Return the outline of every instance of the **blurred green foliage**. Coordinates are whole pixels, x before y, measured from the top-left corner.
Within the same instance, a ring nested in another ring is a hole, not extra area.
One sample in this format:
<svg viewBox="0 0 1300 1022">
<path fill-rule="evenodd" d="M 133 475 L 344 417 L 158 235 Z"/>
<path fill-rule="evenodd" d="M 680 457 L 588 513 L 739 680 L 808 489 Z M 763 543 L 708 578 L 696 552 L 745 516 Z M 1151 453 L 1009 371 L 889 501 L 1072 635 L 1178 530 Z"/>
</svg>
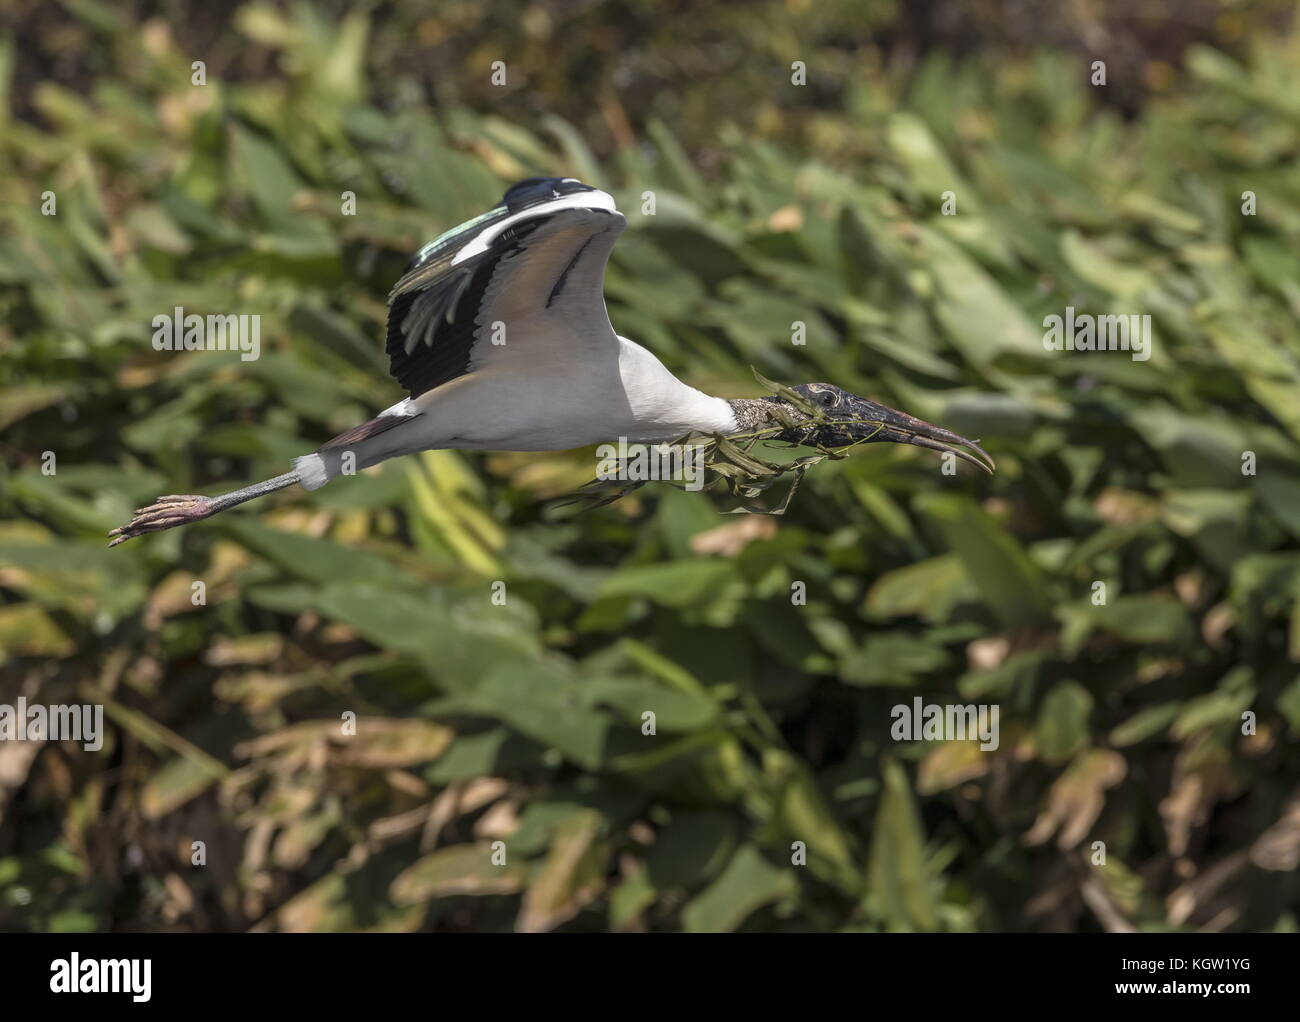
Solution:
<svg viewBox="0 0 1300 1022">
<path fill-rule="evenodd" d="M 158 19 L 80 0 L 42 40 L 79 40 L 84 89 L 15 73 L 24 31 L 0 43 L 0 444 L 0 648 L 4 702 L 103 702 L 111 728 L 104 747 L 0 743 L 0 925 L 7 929 L 1295 929 L 1300 855 L 1300 330 L 1300 35 L 1228 21 L 1234 56 L 1194 40 L 1132 118 L 1088 84 L 1088 59 L 1059 49 L 962 62 L 899 45 L 908 66 L 824 38 L 854 12 L 790 3 L 744 67 L 750 105 L 670 65 L 678 124 L 649 102 L 621 111 L 613 31 L 534 6 L 492 38 L 466 4 L 438 16 L 246 4 L 211 46 L 240 72 L 191 85 L 193 51 Z M 749 367 L 787 383 L 824 379 L 980 438 L 999 461 L 997 477 L 948 476 L 922 451 L 872 448 L 814 469 L 786 517 L 724 517 L 709 496 L 655 486 L 578 519 L 554 521 L 547 504 L 591 477 L 591 451 L 541 455 L 430 453 L 108 551 L 103 534 L 158 493 L 208 491 L 264 476 L 400 397 L 381 357 L 385 294 L 411 250 L 495 202 L 507 181 L 533 173 L 567 173 L 614 191 L 631 220 L 607 276 L 611 319 L 696 386 L 729 396 L 757 393 Z M 262 358 L 152 351 L 150 319 L 174 308 L 262 315 Z M 1153 357 L 1043 351 L 1041 321 L 1070 305 L 1094 313 L 1152 313 Z M 891 707 L 914 700 L 998 704 L 1001 746 L 890 740 Z M 472 34 L 428 102 L 404 69 Z M 519 51 L 524 71 L 494 109 L 486 64 Z M 760 34 L 745 4 L 720 4 L 707 32 Z M 905 37 L 906 15 L 883 5 L 857 27 Z M 806 60 L 817 99 L 793 98 L 792 59 Z M 709 65 L 699 35 L 672 60 Z M 532 65 L 562 48 L 548 80 Z"/>
</svg>

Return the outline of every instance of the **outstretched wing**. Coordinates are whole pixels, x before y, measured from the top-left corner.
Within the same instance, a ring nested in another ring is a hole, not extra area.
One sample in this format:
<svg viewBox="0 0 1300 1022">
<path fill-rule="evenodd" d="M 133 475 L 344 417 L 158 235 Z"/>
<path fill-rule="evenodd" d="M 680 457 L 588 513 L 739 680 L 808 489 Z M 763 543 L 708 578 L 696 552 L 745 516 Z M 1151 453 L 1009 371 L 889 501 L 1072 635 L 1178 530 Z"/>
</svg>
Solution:
<svg viewBox="0 0 1300 1022">
<path fill-rule="evenodd" d="M 528 345 L 527 323 L 549 311 L 562 312 L 573 326 L 572 337 L 594 341 L 613 338 L 603 303 L 603 273 L 612 244 L 626 224 L 610 196 L 571 179 L 528 179 L 508 190 L 499 206 L 439 237 L 420 251 L 390 294 L 387 343 L 391 373 L 413 398 L 490 362 L 498 350 L 491 333 L 502 323 L 512 345 Z"/>
</svg>

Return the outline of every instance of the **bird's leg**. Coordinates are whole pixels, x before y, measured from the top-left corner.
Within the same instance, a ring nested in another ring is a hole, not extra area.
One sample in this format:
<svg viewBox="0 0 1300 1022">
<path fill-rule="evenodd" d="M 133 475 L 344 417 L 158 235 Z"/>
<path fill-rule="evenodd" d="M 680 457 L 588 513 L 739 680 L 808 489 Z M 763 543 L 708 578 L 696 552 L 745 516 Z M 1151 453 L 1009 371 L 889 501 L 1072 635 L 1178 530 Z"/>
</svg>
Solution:
<svg viewBox="0 0 1300 1022">
<path fill-rule="evenodd" d="M 193 495 L 169 495 L 159 497 L 154 504 L 137 510 L 129 523 L 108 533 L 112 539 L 110 547 L 144 534 L 163 530 L 201 520 L 244 502 L 300 482 L 297 472 L 290 472 L 225 494 L 210 497 Z"/>
</svg>

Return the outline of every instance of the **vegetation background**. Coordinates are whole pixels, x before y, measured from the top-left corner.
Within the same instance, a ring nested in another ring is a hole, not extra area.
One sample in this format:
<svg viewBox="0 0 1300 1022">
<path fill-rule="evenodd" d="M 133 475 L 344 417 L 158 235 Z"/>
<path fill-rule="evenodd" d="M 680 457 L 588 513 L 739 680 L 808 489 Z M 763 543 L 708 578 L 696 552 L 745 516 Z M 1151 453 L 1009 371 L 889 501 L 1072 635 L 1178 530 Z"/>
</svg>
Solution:
<svg viewBox="0 0 1300 1022">
<path fill-rule="evenodd" d="M 111 732 L 98 754 L 70 743 L 0 742 L 0 928 L 8 930 L 1296 930 L 1300 849 L 1300 38 L 1293 4 L 1270 2 L 674 2 L 226 3 L 0 0 L 0 702 L 102 702 Z M 592 451 L 539 455 L 431 453 L 107 551 L 103 534 L 159 492 L 213 492 L 262 477 L 400 397 L 381 354 L 386 292 L 418 245 L 495 203 L 507 182 L 535 173 L 572 175 L 613 191 L 631 219 L 607 277 L 612 320 L 695 385 L 731 396 L 757 393 L 750 367 L 786 383 L 825 379 L 981 438 L 999 462 L 997 477 L 945 476 L 923 451 L 871 448 L 816 468 L 784 518 L 721 515 L 716 497 L 657 486 L 577 519 L 556 518 L 550 502 L 592 477 Z M 1044 352 L 1041 320 L 1069 305 L 1095 313 L 1150 312 L 1157 332 L 1153 358 Z M 262 358 L 153 352 L 150 320 L 174 308 L 262 315 Z M 913 700 L 999 704 L 1001 748 L 890 740 L 890 707 Z M 657 711 L 658 736 L 640 734 L 643 710 Z"/>
</svg>

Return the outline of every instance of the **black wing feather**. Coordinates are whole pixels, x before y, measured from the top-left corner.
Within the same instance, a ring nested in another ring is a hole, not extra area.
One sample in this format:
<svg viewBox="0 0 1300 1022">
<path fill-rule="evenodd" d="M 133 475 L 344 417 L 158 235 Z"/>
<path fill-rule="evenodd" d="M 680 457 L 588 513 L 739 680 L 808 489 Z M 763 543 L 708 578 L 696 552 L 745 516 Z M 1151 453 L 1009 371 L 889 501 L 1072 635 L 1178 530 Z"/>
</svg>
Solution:
<svg viewBox="0 0 1300 1022">
<path fill-rule="evenodd" d="M 413 398 L 469 372 L 471 350 L 477 338 L 477 311 L 499 262 L 521 250 L 520 242 L 538 226 L 538 221 L 527 221 L 508 228 L 494 240 L 488 251 L 452 268 L 449 263 L 460 246 L 414 262 L 390 295 L 386 349 L 389 357 L 391 373 Z"/>
</svg>

